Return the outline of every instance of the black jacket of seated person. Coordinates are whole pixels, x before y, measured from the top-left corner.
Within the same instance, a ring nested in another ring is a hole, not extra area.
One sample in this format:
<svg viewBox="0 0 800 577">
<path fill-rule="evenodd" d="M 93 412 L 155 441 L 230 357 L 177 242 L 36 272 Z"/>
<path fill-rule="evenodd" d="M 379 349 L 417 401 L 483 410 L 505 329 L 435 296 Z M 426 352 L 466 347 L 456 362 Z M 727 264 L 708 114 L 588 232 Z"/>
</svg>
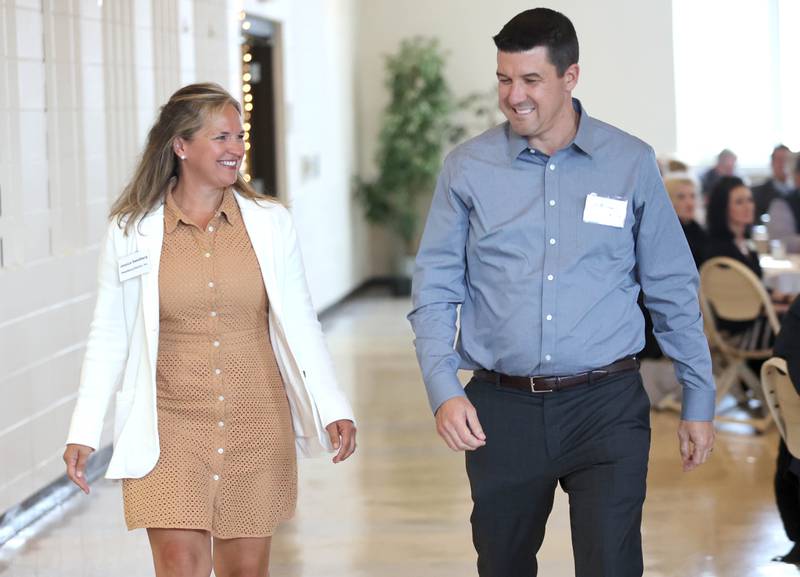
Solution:
<svg viewBox="0 0 800 577">
<path fill-rule="evenodd" d="M 783 440 L 780 440 L 776 472 L 774 483 L 777 506 L 788 538 L 796 544 L 788 554 L 775 559 L 789 563 L 800 564 L 800 497 L 800 460 L 790 454 Z M 794 300 L 782 323 L 781 331 L 776 339 L 773 351 L 775 355 L 783 358 L 787 361 L 789 376 L 796 390 L 800 393 L 800 296 Z"/>
</svg>

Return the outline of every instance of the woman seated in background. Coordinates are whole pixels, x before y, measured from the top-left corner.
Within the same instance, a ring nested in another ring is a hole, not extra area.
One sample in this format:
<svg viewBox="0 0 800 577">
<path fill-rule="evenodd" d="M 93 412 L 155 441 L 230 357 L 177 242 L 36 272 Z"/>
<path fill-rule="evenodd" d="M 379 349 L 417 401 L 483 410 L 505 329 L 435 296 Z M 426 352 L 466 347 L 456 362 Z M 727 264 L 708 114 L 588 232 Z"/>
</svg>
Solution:
<svg viewBox="0 0 800 577">
<path fill-rule="evenodd" d="M 704 252 L 708 242 L 708 236 L 701 226 L 695 220 L 697 192 L 694 181 L 687 175 L 667 176 L 664 183 L 676 213 L 679 219 L 694 259 L 696 266 L 699 268 L 703 261 Z"/>
<path fill-rule="evenodd" d="M 754 243 L 750 239 L 751 228 L 755 218 L 755 208 L 752 192 L 739 177 L 722 177 L 712 190 L 708 207 L 707 222 L 709 241 L 704 252 L 705 260 L 715 257 L 728 257 L 743 263 L 760 279 L 763 275 Z M 733 335 L 742 334 L 742 346 L 749 349 L 764 348 L 771 348 L 774 337 L 765 317 L 754 322 L 725 321 L 717 323 L 721 329 Z M 776 307 L 776 312 L 786 312 L 787 295 L 774 291 L 770 291 L 771 298 Z"/>
<path fill-rule="evenodd" d="M 751 191 L 739 177 L 721 177 L 711 193 L 707 213 L 707 224 L 709 241 L 704 252 L 706 259 L 722 256 L 734 259 L 744 264 L 762 279 L 762 272 L 755 246 L 750 239 L 751 231 L 755 216 L 755 206 Z"/>
</svg>

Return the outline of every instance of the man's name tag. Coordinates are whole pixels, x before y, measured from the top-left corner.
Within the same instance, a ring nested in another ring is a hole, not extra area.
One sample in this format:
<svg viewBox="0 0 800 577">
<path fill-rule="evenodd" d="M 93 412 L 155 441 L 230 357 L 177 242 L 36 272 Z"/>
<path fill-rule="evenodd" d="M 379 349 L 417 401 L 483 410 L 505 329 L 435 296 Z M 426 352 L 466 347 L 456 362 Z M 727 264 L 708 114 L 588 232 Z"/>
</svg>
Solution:
<svg viewBox="0 0 800 577">
<path fill-rule="evenodd" d="M 627 210 L 628 201 L 600 196 L 595 193 L 587 194 L 583 216 L 583 221 L 587 223 L 593 223 L 620 228 L 624 227 Z"/>
<path fill-rule="evenodd" d="M 149 256 L 145 251 L 138 251 L 120 259 L 118 266 L 120 282 L 139 276 L 150 271 L 151 267 Z"/>
</svg>

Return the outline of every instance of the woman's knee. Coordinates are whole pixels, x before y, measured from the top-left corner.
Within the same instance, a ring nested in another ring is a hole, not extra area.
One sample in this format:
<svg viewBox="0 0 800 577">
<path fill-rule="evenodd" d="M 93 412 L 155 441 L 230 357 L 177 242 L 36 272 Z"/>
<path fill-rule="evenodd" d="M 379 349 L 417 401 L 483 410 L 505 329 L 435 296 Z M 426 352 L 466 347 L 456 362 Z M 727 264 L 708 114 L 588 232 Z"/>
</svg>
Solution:
<svg viewBox="0 0 800 577">
<path fill-rule="evenodd" d="M 210 577 L 212 568 L 210 550 L 200 544 L 182 539 L 158 538 L 151 541 L 157 577 Z"/>
</svg>

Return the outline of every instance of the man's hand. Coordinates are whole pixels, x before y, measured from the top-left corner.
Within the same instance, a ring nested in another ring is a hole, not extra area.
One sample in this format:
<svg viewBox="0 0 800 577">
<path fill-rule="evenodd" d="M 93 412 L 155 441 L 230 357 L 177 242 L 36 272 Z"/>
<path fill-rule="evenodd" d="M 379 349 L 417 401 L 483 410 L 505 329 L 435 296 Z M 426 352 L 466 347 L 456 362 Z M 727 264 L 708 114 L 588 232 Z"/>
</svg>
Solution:
<svg viewBox="0 0 800 577">
<path fill-rule="evenodd" d="M 453 451 L 474 450 L 486 444 L 486 437 L 479 422 L 476 410 L 467 398 L 459 396 L 449 399 L 440 405 L 436 413 L 437 432 Z"/>
<path fill-rule="evenodd" d="M 713 422 L 705 421 L 687 421 L 681 420 L 678 430 L 680 452 L 682 459 L 684 472 L 691 471 L 706 461 L 713 449 L 713 445 L 715 436 Z"/>
</svg>

